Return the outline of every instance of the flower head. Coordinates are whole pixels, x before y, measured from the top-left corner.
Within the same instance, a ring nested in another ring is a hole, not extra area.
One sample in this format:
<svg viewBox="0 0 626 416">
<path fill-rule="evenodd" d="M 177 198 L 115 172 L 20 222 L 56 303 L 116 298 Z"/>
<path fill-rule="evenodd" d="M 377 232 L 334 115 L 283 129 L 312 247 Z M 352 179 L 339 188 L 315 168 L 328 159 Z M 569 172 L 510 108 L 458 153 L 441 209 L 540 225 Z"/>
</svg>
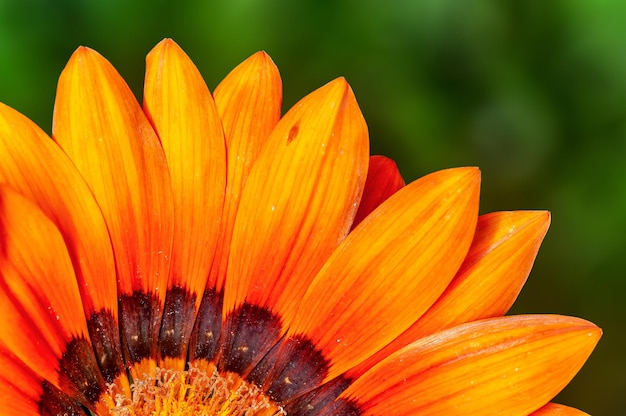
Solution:
<svg viewBox="0 0 626 416">
<path fill-rule="evenodd" d="M 0 309 L 4 317 L 0 334 L 0 404 L 4 414 L 190 415 L 195 414 L 269 415 L 488 414 L 504 411 L 513 415 L 583 414 L 549 402 L 579 370 L 601 336 L 601 330 L 583 319 L 552 315 L 504 316 L 525 282 L 550 220 L 547 212 L 519 211 L 478 215 L 480 173 L 473 167 L 434 172 L 405 186 L 393 161 L 369 154 L 367 128 L 352 91 L 344 79 L 336 79 L 307 96 L 281 117 L 281 79 L 267 54 L 258 52 L 234 69 L 211 94 L 192 62 L 172 40 L 164 40 L 148 54 L 143 107 L 138 104 L 125 82 L 104 58 L 88 48 L 77 49 L 60 77 L 55 107 L 52 140 L 29 120 L 5 105 L 0 108 Z"/>
</svg>

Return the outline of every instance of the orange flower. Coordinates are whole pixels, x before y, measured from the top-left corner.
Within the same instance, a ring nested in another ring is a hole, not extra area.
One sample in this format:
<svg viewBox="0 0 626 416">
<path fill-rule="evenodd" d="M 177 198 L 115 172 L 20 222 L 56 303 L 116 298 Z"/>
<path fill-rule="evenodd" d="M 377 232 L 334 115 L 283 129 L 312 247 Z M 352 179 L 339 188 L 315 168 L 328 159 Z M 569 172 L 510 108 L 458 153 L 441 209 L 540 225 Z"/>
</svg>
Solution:
<svg viewBox="0 0 626 416">
<path fill-rule="evenodd" d="M 5 415 L 60 414 L 137 415 L 370 415 L 491 414 L 501 411 L 511 415 L 584 414 L 549 402 L 580 369 L 602 334 L 595 325 L 577 318 L 547 315 L 504 316 L 524 283 L 550 221 L 548 212 L 502 212 L 478 216 L 480 174 L 476 168 L 449 169 L 433 173 L 405 186 L 393 161 L 369 154 L 367 127 L 347 81 L 339 78 L 311 93 L 281 117 L 281 84 L 277 69 L 265 53 L 256 53 L 231 72 L 211 95 L 193 63 L 172 40 L 164 40 L 148 55 L 143 110 L 113 66 L 91 49 L 78 48 L 60 77 L 54 115 L 53 140 L 22 115 L 3 105 L 0 109 L 0 310 L 3 316 L 0 335 L 0 405 Z"/>
</svg>

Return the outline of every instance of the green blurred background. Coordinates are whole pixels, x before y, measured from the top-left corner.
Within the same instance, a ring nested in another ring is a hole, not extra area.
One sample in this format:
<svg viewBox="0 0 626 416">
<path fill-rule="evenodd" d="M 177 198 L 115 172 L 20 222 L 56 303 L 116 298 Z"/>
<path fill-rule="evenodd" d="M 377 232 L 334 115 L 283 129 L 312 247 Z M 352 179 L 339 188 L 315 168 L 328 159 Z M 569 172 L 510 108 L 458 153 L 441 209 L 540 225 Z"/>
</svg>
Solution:
<svg viewBox="0 0 626 416">
<path fill-rule="evenodd" d="M 57 76 L 77 45 L 91 46 L 109 59 L 140 96 L 145 54 L 163 37 L 173 37 L 197 64 L 211 89 L 234 66 L 256 50 L 265 49 L 279 66 L 283 78 L 285 107 L 334 77 L 345 76 L 352 85 L 370 128 L 373 152 L 395 157 L 407 181 L 441 168 L 464 165 L 479 165 L 483 171 L 482 212 L 512 209 L 550 209 L 553 222 L 530 279 L 513 311 L 559 313 L 585 317 L 601 326 L 606 334 L 587 364 L 557 400 L 599 415 L 625 415 L 624 393 L 626 368 L 624 319 L 626 219 L 626 2 L 618 0 L 500 0 L 324 1 L 250 0 L 208 1 L 0 0 L 0 100 L 26 114 L 49 132 Z"/>
</svg>

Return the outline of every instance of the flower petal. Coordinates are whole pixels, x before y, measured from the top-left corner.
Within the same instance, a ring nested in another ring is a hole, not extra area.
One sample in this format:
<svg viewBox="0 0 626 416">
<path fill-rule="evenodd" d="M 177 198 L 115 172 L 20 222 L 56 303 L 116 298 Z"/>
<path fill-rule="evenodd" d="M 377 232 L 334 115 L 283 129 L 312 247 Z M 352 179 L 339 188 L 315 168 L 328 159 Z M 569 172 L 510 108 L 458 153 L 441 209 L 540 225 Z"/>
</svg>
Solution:
<svg viewBox="0 0 626 416">
<path fill-rule="evenodd" d="M 374 364 L 395 351 L 422 337 L 456 325 L 481 319 L 504 315 L 512 305 L 528 276 L 542 240 L 546 233 L 550 222 L 550 213 L 543 211 L 516 211 L 486 214 L 479 217 L 473 241 L 467 256 L 456 275 L 439 299 L 406 331 L 383 349 L 349 372 L 351 378 L 361 374 Z"/>
<path fill-rule="evenodd" d="M 148 54 L 144 92 L 144 109 L 161 140 L 171 175 L 174 207 L 174 233 L 170 271 L 159 342 L 161 357 L 186 358 L 188 343 L 214 257 L 220 227 L 226 183 L 226 151 L 221 122 L 213 99 L 197 68 L 183 51 L 169 38 L 160 43 Z M 177 360 L 180 366 L 184 367 L 184 360 Z"/>
<path fill-rule="evenodd" d="M 395 162 L 392 159 L 382 156 L 375 155 L 370 157 L 369 167 L 362 198 L 357 211 L 352 227 L 356 227 L 360 222 L 376 208 L 392 195 L 404 186 L 405 182 L 400 173 Z"/>
<path fill-rule="evenodd" d="M 126 84 L 108 61 L 94 51 L 81 47 L 75 52 L 60 76 L 54 113 L 53 136 L 70 157 L 88 184 L 102 211 L 110 234 L 116 261 L 119 292 L 123 346 L 131 361 L 138 362 L 148 357 L 156 356 L 156 344 L 166 288 L 172 240 L 172 227 L 173 208 L 170 179 L 163 150 L 149 122 Z"/>
<path fill-rule="evenodd" d="M 481 415 L 494 414 L 504 410 L 509 415 L 527 415 L 543 406 L 565 386 L 582 366 L 601 336 L 601 330 L 591 323 L 578 318 L 544 315 L 495 318 L 461 325 L 419 340 L 385 359 L 348 387 L 340 397 L 357 401 L 364 414 L 425 415 L 463 414 Z"/>
<path fill-rule="evenodd" d="M 439 299 L 415 325 L 421 327 L 420 332 L 414 335 L 421 337 L 466 322 L 504 315 L 512 305 L 528 277 L 542 241 L 550 225 L 550 214 L 545 211 L 515 211 L 487 214 L 479 217 L 475 237 L 465 260 L 454 279 Z"/>
<path fill-rule="evenodd" d="M 280 117 L 282 88 L 277 68 L 265 53 L 260 52 L 254 55 L 235 68 L 217 87 L 214 94 L 218 110 L 222 119 L 227 147 L 227 181 L 221 227 L 219 231 L 216 253 L 196 322 L 190 345 L 190 357 L 212 360 L 218 349 L 219 336 L 222 326 L 222 312 L 223 288 L 226 276 L 230 246 L 235 219 L 243 187 L 250 170 L 262 147 Z"/>
<path fill-rule="evenodd" d="M 91 49 L 81 47 L 73 55 L 60 76 L 54 112 L 53 137 L 65 150 L 86 180 L 103 212 L 113 244 L 120 287 L 123 293 L 130 293 L 134 290 L 157 293 L 162 299 L 166 285 L 161 284 L 168 275 L 172 236 L 172 203 L 169 174 L 163 151 L 153 130 L 127 85 L 107 60 Z"/>
<path fill-rule="evenodd" d="M 224 282 L 230 245 L 234 223 L 243 187 L 250 171 L 268 137 L 280 118 L 282 99 L 282 87 L 279 72 L 269 56 L 263 52 L 258 52 L 247 59 L 230 72 L 214 91 L 214 97 L 222 122 L 228 150 L 227 175 L 227 184 L 220 241 L 209 281 L 210 286 L 222 289 Z"/>
<path fill-rule="evenodd" d="M 42 131 L 27 118 L 10 108 L 0 104 L 0 182 L 6 183 L 36 203 L 43 212 L 53 221 L 63 237 L 73 265 L 82 299 L 84 315 L 101 370 L 108 382 L 112 382 L 123 370 L 121 350 L 119 343 L 117 292 L 114 259 L 108 232 L 101 212 L 84 180 L 64 152 Z"/>
<path fill-rule="evenodd" d="M 0 405 L 3 415 L 11 416 L 46 415 L 86 415 L 90 404 L 80 403 L 74 398 L 38 375 L 11 353 L 0 348 L 0 367 L 3 371 L 0 375 Z"/>
<path fill-rule="evenodd" d="M 0 251 L 0 284 L 3 294 L 0 298 L 0 354 L 5 356 L 9 352 L 40 376 L 60 388 L 74 385 L 74 393 L 81 393 L 82 381 L 95 382 L 92 387 L 96 390 L 105 387 L 91 349 L 88 349 L 83 361 L 64 366 L 66 357 L 72 357 L 72 352 L 84 348 L 89 337 L 77 283 L 63 238 L 54 224 L 41 212 L 37 206 L 5 186 L 0 186 L 0 228 L 2 237 Z M 74 372 L 80 363 L 80 373 Z"/>
<path fill-rule="evenodd" d="M 435 172 L 412 183 L 396 193 L 371 214 L 351 233 L 328 261 L 313 282 L 300 303 L 300 312 L 288 331 L 291 335 L 306 334 L 332 363 L 327 380 L 337 376 L 386 345 L 405 330 L 426 311 L 443 291 L 458 269 L 469 248 L 477 218 L 480 175 L 477 168 L 460 168 Z"/>
<path fill-rule="evenodd" d="M 277 125 L 254 165 L 244 187 L 234 227 L 228 267 L 224 305 L 225 312 L 232 311 L 244 301 L 277 311 L 288 321 L 307 286 L 328 256 L 347 233 L 361 195 L 366 173 L 368 157 L 367 129 L 351 89 L 344 79 L 337 79 L 307 96 L 292 108 Z"/>
<path fill-rule="evenodd" d="M 66 242 L 79 283 L 86 316 L 105 308 L 117 319 L 117 297 L 114 260 L 108 232 L 100 211 L 89 189 L 72 163 L 58 146 L 40 129 L 23 115 L 0 103 L 0 182 L 8 184 L 23 195 L 35 202 L 46 215 L 56 224 Z"/>
<path fill-rule="evenodd" d="M 24 363 L 8 352 L 0 350 L 0 368 L 2 368 L 2 372 L 0 372 L 0 406 L 3 415 L 11 416 L 34 415 L 40 415 L 39 400 L 43 393 L 43 389 L 42 385 L 43 379 L 27 367 Z"/>
<path fill-rule="evenodd" d="M 558 404 L 553 403 L 549 403 L 544 406 L 530 415 L 528 416 L 590 416 L 584 412 L 574 408 Z"/>
<path fill-rule="evenodd" d="M 147 56 L 144 92 L 144 108 L 162 143 L 170 171 L 174 201 L 174 234 L 169 285 L 189 289 L 193 295 L 203 291 L 214 254 L 222 209 L 226 179 L 226 154 L 221 122 L 211 95 L 198 70 L 185 53 L 169 38 L 158 44 Z"/>
<path fill-rule="evenodd" d="M 0 308 L 3 318 L 0 324 L 0 340 L 17 353 L 32 357 L 36 361 L 42 361 L 41 368 L 49 367 L 50 356 L 40 355 L 34 348 L 37 343 L 42 342 L 50 347 L 49 352 L 60 358 L 66 343 L 72 338 L 87 336 L 86 323 L 76 281 L 71 262 L 61 235 L 53 223 L 32 203 L 6 186 L 0 186 L 0 227 L 2 234 L 0 257 L 1 282 L 4 296 L 0 297 Z"/>
</svg>

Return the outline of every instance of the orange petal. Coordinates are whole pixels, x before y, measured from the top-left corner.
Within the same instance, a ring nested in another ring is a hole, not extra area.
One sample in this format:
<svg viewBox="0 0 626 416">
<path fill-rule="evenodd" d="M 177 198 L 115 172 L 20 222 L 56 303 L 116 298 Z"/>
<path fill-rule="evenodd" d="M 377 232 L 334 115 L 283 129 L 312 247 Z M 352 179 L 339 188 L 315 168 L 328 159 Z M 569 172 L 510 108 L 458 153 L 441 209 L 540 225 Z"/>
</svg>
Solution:
<svg viewBox="0 0 626 416">
<path fill-rule="evenodd" d="M 0 182 L 6 183 L 36 203 L 43 212 L 56 224 L 64 238 L 78 278 L 85 311 L 87 319 L 94 312 L 105 309 L 117 320 L 117 296 L 114 260 L 108 232 L 100 211 L 89 189 L 77 170 L 65 154 L 46 134 L 27 118 L 10 108 L 0 104 Z"/>
<path fill-rule="evenodd" d="M 121 373 L 123 366 L 119 343 L 118 320 L 118 303 L 114 258 L 108 232 L 101 212 L 88 187 L 75 167 L 63 151 L 44 133 L 28 119 L 10 108 L 0 105 L 0 181 L 8 184 L 36 203 L 39 207 L 55 224 L 64 239 L 76 276 L 81 294 L 84 315 L 102 371 L 109 383 Z"/>
<path fill-rule="evenodd" d="M 357 225 L 376 208 L 392 195 L 404 186 L 405 182 L 400 173 L 395 162 L 392 159 L 382 156 L 375 155 L 370 157 L 369 168 L 361 201 L 352 226 L 353 228 Z"/>
<path fill-rule="evenodd" d="M 39 404 L 39 400 L 43 392 L 42 384 L 43 380 L 12 354 L 0 348 L 0 367 L 2 370 L 0 373 L 0 406 L 3 415 L 9 416 L 40 415 Z"/>
<path fill-rule="evenodd" d="M 93 319 L 89 319 L 90 331 L 105 331 L 94 335 L 96 343 L 92 345 L 88 331 L 77 282 L 63 237 L 53 222 L 44 215 L 36 205 L 6 186 L 0 186 L 0 234 L 2 238 L 0 250 L 0 314 L 3 318 L 0 327 L 0 356 L 13 356 L 36 374 L 91 409 L 98 396 L 106 387 L 106 382 L 112 382 L 122 371 L 121 356 L 116 339 L 109 338 L 118 335 L 117 327 L 112 331 L 109 325 L 116 325 L 107 314 L 95 313 Z M 46 389 L 43 385 L 45 392 L 41 400 L 49 404 L 59 403 L 54 389 Z M 98 354 L 98 362 L 94 354 Z"/>
<path fill-rule="evenodd" d="M 395 351 L 422 337 L 459 324 L 486 318 L 504 315 L 513 303 L 526 280 L 550 222 L 550 213 L 543 211 L 513 211 L 487 214 L 479 217 L 473 241 L 465 260 L 453 280 L 440 297 L 421 318 L 399 337 L 379 352 L 349 372 L 353 377 L 361 374 L 374 364 Z"/>
<path fill-rule="evenodd" d="M 12 416 L 37 415 L 76 415 L 85 414 L 85 407 L 91 407 L 88 403 L 79 404 L 74 396 L 68 391 L 64 391 L 56 387 L 29 368 L 13 354 L 0 348 L 0 367 L 2 371 L 0 375 L 0 406 L 3 415 Z"/>
<path fill-rule="evenodd" d="M 589 414 L 574 408 L 558 404 L 553 403 L 549 403 L 533 413 L 529 416 L 589 416 Z"/>
<path fill-rule="evenodd" d="M 162 358 L 173 357 L 183 370 L 184 361 L 179 359 L 186 355 L 188 341 L 215 253 L 223 205 L 226 182 L 226 152 L 222 127 L 212 96 L 194 64 L 178 45 L 169 38 L 158 44 L 148 55 L 144 91 L 144 109 L 160 138 L 170 169 L 174 207 L 174 234 L 170 271 L 159 342 Z"/>
<path fill-rule="evenodd" d="M 32 203 L 5 186 L 0 186 L 0 227 L 2 239 L 0 249 L 0 284 L 3 294 L 0 298 L 0 347 L 11 352 L 39 375 L 58 385 L 59 360 L 62 356 L 69 341 L 78 338 L 89 339 L 86 323 L 76 280 L 68 253 L 61 234 L 52 222 Z"/>
<path fill-rule="evenodd" d="M 244 187 L 234 227 L 226 283 L 224 311 L 231 311 L 244 301 L 280 312 L 287 322 L 296 307 L 294 300 L 300 298 L 317 271 L 347 233 L 361 195 L 366 173 L 368 157 L 368 141 L 366 126 L 351 89 L 344 79 L 337 79 L 307 96 L 292 108 L 277 125 L 254 165 Z"/>
<path fill-rule="evenodd" d="M 108 61 L 94 51 L 81 47 L 73 55 L 60 77 L 54 114 L 53 135 L 72 160 L 85 179 L 101 208 L 112 242 L 116 263 L 123 346 L 128 359 L 136 363 L 148 357 L 155 357 L 169 269 L 172 239 L 173 207 L 170 178 L 163 150 L 153 129 L 128 87 Z"/>
<path fill-rule="evenodd" d="M 543 406 L 565 386 L 583 365 L 601 336 L 601 330 L 591 323 L 578 318 L 544 315 L 530 315 L 498 318 L 464 324 L 419 340 L 385 359 L 353 383 L 340 397 L 357 401 L 364 414 L 425 415 L 466 414 L 479 415 L 494 414 L 505 411 L 507 415 L 527 415 Z"/>
<path fill-rule="evenodd" d="M 196 297 L 196 307 L 200 300 L 215 252 L 226 183 L 226 154 L 221 122 L 211 95 L 199 72 L 193 63 L 177 44 L 167 38 L 158 44 L 148 55 L 144 91 L 144 108 L 161 140 L 170 170 L 174 200 L 174 234 L 169 285 L 187 289 Z"/>
<path fill-rule="evenodd" d="M 163 299 L 166 279 L 168 275 L 172 235 L 172 203 L 169 174 L 163 151 L 152 128 L 128 87 L 109 62 L 93 50 L 81 46 L 72 56 L 59 79 L 54 115 L 53 136 L 70 157 L 87 182 L 103 212 L 111 237 L 116 260 L 119 285 L 122 293 L 130 294 L 134 291 L 156 294 L 159 299 Z"/>
<path fill-rule="evenodd" d="M 417 336 L 424 336 L 465 322 L 504 315 L 515 301 L 529 274 L 541 244 L 550 224 L 550 214 L 545 211 L 515 211 L 493 213 L 479 217 L 475 237 L 469 252 L 459 271 L 444 293 L 433 306 L 416 324 L 422 328 Z"/>
<path fill-rule="evenodd" d="M 400 190 L 365 219 L 347 238 L 328 261 L 311 285 L 304 298 L 295 300 L 300 306 L 300 311 L 288 331 L 292 334 L 306 334 L 332 363 L 327 381 L 340 374 L 392 341 L 425 312 L 443 291 L 458 269 L 469 248 L 477 219 L 480 173 L 476 168 L 460 168 L 441 171 L 425 176 Z"/>
<path fill-rule="evenodd" d="M 263 52 L 258 52 L 247 59 L 230 72 L 214 91 L 214 97 L 221 118 L 227 145 L 227 184 L 222 225 L 218 250 L 209 280 L 209 287 L 216 287 L 221 291 L 225 277 L 233 226 L 243 187 L 251 168 L 268 137 L 280 118 L 282 99 L 282 88 L 279 72 L 269 56 Z"/>
</svg>

